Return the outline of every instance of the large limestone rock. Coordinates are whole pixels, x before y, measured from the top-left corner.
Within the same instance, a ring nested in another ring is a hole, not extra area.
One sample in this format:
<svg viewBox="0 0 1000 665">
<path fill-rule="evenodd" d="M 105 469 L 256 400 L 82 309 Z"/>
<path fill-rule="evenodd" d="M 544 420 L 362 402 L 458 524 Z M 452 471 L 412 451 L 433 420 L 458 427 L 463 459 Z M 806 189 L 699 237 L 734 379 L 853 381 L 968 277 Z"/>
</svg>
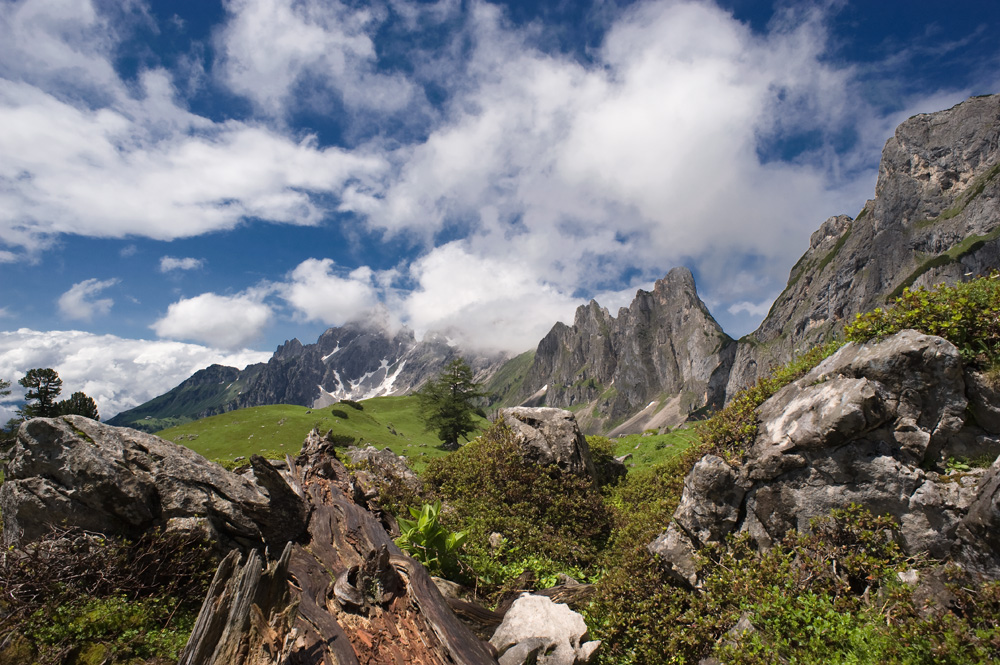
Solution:
<svg viewBox="0 0 1000 665">
<path fill-rule="evenodd" d="M 135 537 L 153 528 L 199 532 L 224 551 L 232 547 L 247 549 L 269 544 L 278 551 L 305 531 L 308 512 L 305 503 L 263 458 L 252 458 L 256 483 L 232 473 L 192 451 L 152 435 L 130 429 L 113 427 L 79 416 L 33 419 L 22 423 L 0 493 L 5 547 L 34 539 L 46 533 L 50 525 L 63 523 L 103 534 Z"/>
<path fill-rule="evenodd" d="M 972 98 L 948 110 L 914 116 L 900 125 L 883 149 L 874 197 L 853 219 L 845 214 L 829 218 L 811 237 L 809 247 L 790 272 L 788 282 L 759 328 L 740 343 L 729 379 L 728 396 L 749 385 L 772 369 L 838 332 L 858 314 L 884 305 L 890 295 L 906 286 L 934 285 L 942 281 L 956 282 L 1000 267 L 1000 133 L 1000 95 Z"/>
<path fill-rule="evenodd" d="M 554 602 L 545 596 L 524 594 L 514 602 L 489 642 L 501 654 L 498 660 L 500 665 L 521 665 L 525 663 L 536 663 L 540 665 L 574 665 L 588 663 L 600 645 L 600 641 L 587 641 L 588 630 L 582 616 L 564 604 Z"/>
<path fill-rule="evenodd" d="M 512 407 L 499 411 L 506 425 L 513 431 L 515 439 L 520 446 L 526 459 L 543 466 L 554 464 L 560 467 L 563 471 L 596 479 L 597 474 L 587 441 L 579 429 L 573 413 L 562 409 L 546 407 Z"/>
<path fill-rule="evenodd" d="M 855 502 L 878 514 L 892 514 L 899 522 L 903 549 L 909 553 L 926 552 L 934 558 L 954 558 L 988 575 L 1000 576 L 1000 542 L 994 542 L 1000 530 L 1000 468 L 945 474 L 944 461 L 959 449 L 963 454 L 996 451 L 997 438 L 965 421 L 967 402 L 965 377 L 957 349 L 942 338 L 904 331 L 877 344 L 845 346 L 803 378 L 785 387 L 759 408 L 760 424 L 756 441 L 741 465 L 731 465 L 711 455 L 698 462 L 686 479 L 682 499 L 666 532 L 649 546 L 680 582 L 697 584 L 693 553 L 704 545 L 722 542 L 729 532 L 746 531 L 760 547 L 770 547 L 791 530 L 808 531 L 810 520 Z"/>
</svg>

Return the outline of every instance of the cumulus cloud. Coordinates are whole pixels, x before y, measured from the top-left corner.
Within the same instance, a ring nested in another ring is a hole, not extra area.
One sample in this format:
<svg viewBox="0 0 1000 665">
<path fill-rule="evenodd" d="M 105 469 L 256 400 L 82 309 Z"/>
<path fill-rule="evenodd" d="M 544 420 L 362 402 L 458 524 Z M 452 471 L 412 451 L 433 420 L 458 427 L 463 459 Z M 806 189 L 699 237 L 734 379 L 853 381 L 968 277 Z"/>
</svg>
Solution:
<svg viewBox="0 0 1000 665">
<path fill-rule="evenodd" d="M 461 347 L 485 350 L 504 350 L 515 352 L 533 348 L 558 319 L 570 319 L 579 300 L 543 282 L 530 266 L 514 258 L 487 258 L 471 253 L 457 241 L 438 248 L 414 263 L 409 274 L 418 285 L 396 305 L 404 314 L 404 320 L 419 333 L 434 331 L 449 333 Z"/>
<path fill-rule="evenodd" d="M 601 294 L 623 295 L 684 263 L 698 275 L 700 293 L 724 315 L 752 318 L 781 286 L 816 225 L 831 214 L 856 212 L 873 190 L 879 149 L 895 124 L 910 112 L 944 107 L 964 97 L 964 90 L 906 98 L 892 116 L 864 104 L 857 70 L 836 64 L 827 49 L 826 21 L 839 3 L 808 3 L 806 11 L 781 11 L 765 31 L 753 31 L 710 0 L 646 0 L 613 12 L 603 41 L 582 58 L 553 48 L 543 25 L 514 26 L 489 2 L 373 3 L 309 0 L 229 0 L 211 49 L 216 60 L 173 70 L 152 67 L 125 83 L 113 66 L 121 28 L 86 1 L 61 4 L 24 0 L 0 5 L 0 179 L 0 244 L 0 263 L 32 255 L 61 234 L 170 240 L 234 228 L 247 218 L 294 225 L 341 224 L 366 241 L 380 235 L 406 249 L 395 271 L 338 265 L 328 258 L 303 260 L 274 291 L 299 318 L 336 325 L 363 315 L 376 302 L 420 330 L 447 328 L 469 343 L 527 349 L 580 299 Z M 254 340 L 274 314 L 262 295 L 204 295 L 175 302 L 153 326 L 158 335 L 232 347 Z M 196 114 L 185 98 L 208 70 L 223 88 L 250 101 L 251 118 L 219 121 Z M 414 30 L 446 20 L 450 22 L 444 47 L 386 56 L 385 30 Z M 338 146 L 327 145 L 290 124 L 300 114 L 330 114 L 330 123 L 343 126 Z M 787 159 L 780 148 L 803 137 L 814 147 Z M 99 313 L 104 301 L 80 296 L 77 312 Z M 189 269 L 193 260 L 163 257 L 160 270 Z M 426 83 L 440 98 L 431 111 L 421 89 Z M 423 124 L 414 133 L 404 118 L 419 115 Z M 858 138 L 850 151 L 838 143 L 847 134 Z"/>
<path fill-rule="evenodd" d="M 169 256 L 163 256 L 160 260 L 159 270 L 164 273 L 176 270 L 180 270 L 184 271 L 198 269 L 202 267 L 204 263 L 204 259 L 198 259 L 189 257 L 181 258 L 177 258 Z"/>
<path fill-rule="evenodd" d="M 282 0 L 232 0 L 226 4 L 229 19 L 217 39 L 221 54 L 220 73 L 231 90 L 250 98 L 263 113 L 280 117 L 303 101 L 318 105 L 319 101 L 310 98 L 325 89 L 336 95 L 348 107 L 394 112 L 411 106 L 419 89 L 405 76 L 376 72 L 377 58 L 375 45 L 370 35 L 384 19 L 384 12 L 371 3 L 352 8 L 335 0 L 308 0 L 292 3 Z M 309 88 L 310 95 L 301 96 L 301 88 Z"/>
<path fill-rule="evenodd" d="M 22 329 L 12 332 L 0 332 L 0 376 L 12 382 L 12 389 L 18 390 L 17 380 L 31 368 L 48 367 L 55 369 L 63 380 L 65 394 L 82 391 L 94 398 L 104 420 L 166 392 L 199 370 L 215 363 L 242 368 L 251 363 L 265 362 L 272 354 L 245 350 L 231 352 L 180 342 L 125 339 L 111 335 L 97 335 L 80 331 L 40 331 Z M 5 422 L 14 415 L 15 404 L 12 400 L 0 405 L 0 422 Z M 22 398 L 19 392 L 9 397 Z"/>
<path fill-rule="evenodd" d="M 310 259 L 301 262 L 291 273 L 287 282 L 278 287 L 283 297 L 303 319 L 313 321 L 320 321 L 329 325 L 341 325 L 373 310 L 379 304 L 379 293 L 375 285 L 375 274 L 368 266 L 349 271 L 338 271 L 332 259 Z"/>
<path fill-rule="evenodd" d="M 270 306 L 249 295 L 224 296 L 213 293 L 205 293 L 195 297 L 180 300 L 169 306 L 166 314 L 151 326 L 159 337 L 202 342 L 219 348 L 232 349 L 246 345 L 257 339 L 266 325 L 270 322 L 273 313 Z"/>
<path fill-rule="evenodd" d="M 170 73 L 157 68 L 142 71 L 135 83 L 126 84 L 117 76 L 111 63 L 116 33 L 88 1 L 56 6 L 34 0 L 0 6 L 0 60 L 5 63 L 4 77 L 0 79 L 0 122 L 6 129 L 0 136 L 0 178 L 11 184 L 0 192 L 0 242 L 37 251 L 64 232 L 99 237 L 137 235 L 166 240 L 232 228 L 246 217 L 291 224 L 317 224 L 329 206 L 321 198 L 338 195 L 348 181 L 355 182 L 384 167 L 381 156 L 331 147 L 320 148 L 311 136 L 290 137 L 254 122 L 215 122 L 186 110 Z"/>
<path fill-rule="evenodd" d="M 109 298 L 93 299 L 97 294 L 118 283 L 119 279 L 100 280 L 93 278 L 75 284 L 58 299 L 59 310 L 64 317 L 73 320 L 89 321 L 96 315 L 103 315 L 108 313 L 113 305 L 113 300 Z"/>
</svg>

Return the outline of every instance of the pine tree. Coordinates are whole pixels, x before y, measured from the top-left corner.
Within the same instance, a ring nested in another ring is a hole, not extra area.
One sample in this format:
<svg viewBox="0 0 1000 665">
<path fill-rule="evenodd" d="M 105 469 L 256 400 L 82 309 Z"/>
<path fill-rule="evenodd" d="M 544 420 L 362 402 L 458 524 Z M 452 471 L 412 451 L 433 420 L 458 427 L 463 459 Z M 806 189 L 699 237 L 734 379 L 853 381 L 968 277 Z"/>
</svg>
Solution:
<svg viewBox="0 0 1000 665">
<path fill-rule="evenodd" d="M 459 437 L 464 437 L 468 440 L 468 434 L 479 427 L 473 415 L 486 416 L 479 404 L 487 394 L 482 391 L 481 385 L 474 381 L 472 370 L 462 358 L 456 358 L 450 362 L 437 378 L 429 382 L 416 393 L 422 410 L 422 417 L 428 430 L 436 431 L 446 448 L 457 449 Z"/>
<path fill-rule="evenodd" d="M 57 405 L 59 415 L 79 415 L 96 420 L 100 420 L 96 402 L 90 397 L 82 392 L 75 392 L 69 399 L 60 401 Z"/>
<path fill-rule="evenodd" d="M 25 397 L 27 403 L 18 413 L 26 419 L 37 417 L 51 417 L 59 415 L 56 399 L 62 391 L 62 381 L 56 372 L 50 368 L 36 368 L 29 370 L 26 374 L 18 383 L 27 390 Z"/>
</svg>

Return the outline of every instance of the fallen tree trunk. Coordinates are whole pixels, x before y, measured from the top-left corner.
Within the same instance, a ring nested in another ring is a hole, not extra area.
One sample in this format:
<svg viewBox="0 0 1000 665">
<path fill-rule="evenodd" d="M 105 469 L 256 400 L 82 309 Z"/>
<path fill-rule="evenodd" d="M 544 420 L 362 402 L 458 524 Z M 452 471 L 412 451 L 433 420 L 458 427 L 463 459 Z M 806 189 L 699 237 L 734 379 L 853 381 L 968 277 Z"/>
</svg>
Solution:
<svg viewBox="0 0 1000 665">
<path fill-rule="evenodd" d="M 314 431 L 306 440 L 298 459 L 289 461 L 292 491 L 304 499 L 310 510 L 306 534 L 287 546 L 278 560 L 268 562 L 252 551 L 241 566 L 238 553 L 231 553 L 220 566 L 178 665 L 367 665 L 371 664 L 426 665 L 480 665 L 497 663 L 491 647 L 473 634 L 457 617 L 422 565 L 402 553 L 373 514 L 356 503 L 348 472 L 335 455 L 333 446 Z"/>
</svg>

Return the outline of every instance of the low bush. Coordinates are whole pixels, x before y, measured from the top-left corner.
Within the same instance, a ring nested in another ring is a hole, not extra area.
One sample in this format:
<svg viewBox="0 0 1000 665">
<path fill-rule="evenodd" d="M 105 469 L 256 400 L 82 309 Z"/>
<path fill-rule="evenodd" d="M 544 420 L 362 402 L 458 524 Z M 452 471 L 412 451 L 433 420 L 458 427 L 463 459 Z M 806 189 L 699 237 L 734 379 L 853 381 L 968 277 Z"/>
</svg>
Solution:
<svg viewBox="0 0 1000 665">
<path fill-rule="evenodd" d="M 844 329 L 847 341 L 864 342 L 885 338 L 904 329 L 911 329 L 945 338 L 958 348 L 965 363 L 974 367 L 985 368 L 995 364 L 1000 356 L 1000 274 L 994 273 L 987 277 L 981 277 L 952 286 L 942 284 L 932 288 L 904 289 L 901 295 L 887 308 L 879 308 L 859 316 Z"/>
<path fill-rule="evenodd" d="M 897 573 L 916 566 L 926 573 L 930 564 L 904 556 L 896 544 L 893 523 L 888 518 L 874 516 L 856 505 L 814 521 L 809 534 L 792 533 L 769 551 L 756 552 L 745 534 L 732 538 L 724 545 L 701 551 L 699 562 L 703 589 L 698 593 L 675 585 L 662 576 L 653 557 L 635 557 L 630 568 L 610 573 L 588 615 L 596 637 L 605 640 L 598 662 L 611 664 L 696 663 L 710 656 L 728 664 L 815 663 L 995 663 L 1000 656 L 1000 583 L 983 584 L 957 577 L 950 589 L 956 599 L 949 608 L 926 605 L 914 598 L 912 589 L 898 580 Z M 753 627 L 740 636 L 732 630 L 741 620 Z"/>
<path fill-rule="evenodd" d="M 523 458 L 510 430 L 501 419 L 482 436 L 449 455 L 432 461 L 424 474 L 428 492 L 442 499 L 447 507 L 440 517 L 449 529 L 468 532 L 464 560 L 471 566 L 471 578 L 487 596 L 495 594 L 514 577 L 531 568 L 540 579 L 562 572 L 584 576 L 594 566 L 610 532 L 612 515 L 603 502 L 600 492 L 588 479 L 562 472 L 556 467 L 542 467 Z"/>
<path fill-rule="evenodd" d="M 61 663 L 69 653 L 87 649 L 103 654 L 98 662 L 121 663 L 137 658 L 175 660 L 191 629 L 214 568 L 209 552 L 194 538 L 152 532 L 137 541 L 107 538 L 74 528 L 54 528 L 47 536 L 19 549 L 9 549 L 0 559 L 0 662 L 9 647 L 33 653 L 31 663 Z"/>
</svg>

